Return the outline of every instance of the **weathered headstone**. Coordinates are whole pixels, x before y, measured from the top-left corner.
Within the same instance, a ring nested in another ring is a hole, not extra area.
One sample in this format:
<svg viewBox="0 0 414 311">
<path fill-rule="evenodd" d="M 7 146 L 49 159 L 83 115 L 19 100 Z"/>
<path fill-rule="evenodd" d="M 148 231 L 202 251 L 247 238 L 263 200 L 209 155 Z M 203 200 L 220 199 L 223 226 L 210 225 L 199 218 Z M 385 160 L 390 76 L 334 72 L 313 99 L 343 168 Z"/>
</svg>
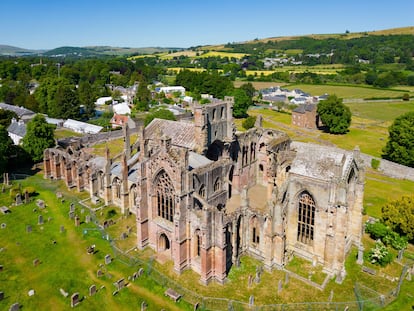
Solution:
<svg viewBox="0 0 414 311">
<path fill-rule="evenodd" d="M 404 249 L 400 250 L 399 249 L 397 259 L 400 263 L 403 257 L 404 251 Z"/>
<path fill-rule="evenodd" d="M 69 217 L 70 219 L 74 219 L 75 215 L 75 212 L 74 211 L 70 211 L 69 213 Z"/>
<path fill-rule="evenodd" d="M 141 267 L 138 271 L 138 276 L 142 276 L 144 272 L 144 269 Z"/>
<path fill-rule="evenodd" d="M 95 250 L 95 245 L 92 245 L 88 247 L 87 250 L 87 254 L 94 254 Z"/>
<path fill-rule="evenodd" d="M 26 231 L 27 233 L 31 233 L 32 231 L 32 226 L 31 225 L 27 225 L 26 227 Z"/>
<path fill-rule="evenodd" d="M 111 261 L 111 257 L 108 253 L 104 258 L 105 262 L 106 265 L 110 264 L 112 260 Z"/>
<path fill-rule="evenodd" d="M 134 272 L 132 276 L 132 280 L 135 281 L 138 277 L 138 273 L 136 272 Z"/>
<path fill-rule="evenodd" d="M 30 201 L 30 197 L 28 192 L 26 189 L 25 194 L 25 202 L 27 205 Z"/>
<path fill-rule="evenodd" d="M 86 215 L 85 218 L 85 223 L 87 223 L 91 222 L 91 216 L 90 215 Z"/>
<path fill-rule="evenodd" d="M 329 298 L 329 302 L 332 302 L 334 294 L 333 290 L 331 290 L 330 293 Z"/>
<path fill-rule="evenodd" d="M 199 305 L 200 305 L 198 302 L 194 304 L 193 311 L 195 311 L 199 309 Z"/>
<path fill-rule="evenodd" d="M 28 292 L 28 296 L 30 296 L 30 297 L 35 295 L 35 290 L 34 289 L 30 289 Z"/>
<path fill-rule="evenodd" d="M 70 212 L 75 212 L 75 204 L 72 202 L 70 205 Z"/>
<path fill-rule="evenodd" d="M 64 290 L 65 289 L 60 288 L 59 290 L 61 294 L 65 297 L 68 297 L 69 293 Z"/>
<path fill-rule="evenodd" d="M 251 287 L 253 282 L 253 276 L 250 274 L 249 273 L 248 280 L 248 287 Z"/>
<path fill-rule="evenodd" d="M 123 240 L 127 238 L 128 237 L 127 233 L 123 232 L 120 237 L 121 240 Z"/>
<path fill-rule="evenodd" d="M 63 225 L 61 225 L 60 228 L 60 233 L 66 232 L 65 231 L 65 229 Z"/>
<path fill-rule="evenodd" d="M 252 294 L 249 298 L 249 305 L 250 307 L 254 305 L 254 297 Z"/>
<path fill-rule="evenodd" d="M 20 307 L 19 303 L 14 303 L 14 304 L 10 306 L 9 311 L 19 311 Z"/>
<path fill-rule="evenodd" d="M 39 215 L 38 218 L 38 225 L 43 225 L 44 221 L 43 219 L 43 215 Z"/>
<path fill-rule="evenodd" d="M 109 226 L 108 221 L 104 221 L 103 226 L 104 229 L 107 229 Z"/>
<path fill-rule="evenodd" d="M 21 194 L 19 193 L 17 193 L 15 199 L 15 203 L 16 205 L 20 205 L 24 202 L 22 202 Z"/>
<path fill-rule="evenodd" d="M 128 235 L 131 235 L 132 231 L 132 227 L 127 226 L 127 231 Z"/>
<path fill-rule="evenodd" d="M 97 291 L 96 286 L 95 284 L 94 284 L 90 286 L 89 289 L 89 296 L 91 296 L 95 295 Z"/>
<path fill-rule="evenodd" d="M 282 291 L 283 287 L 283 283 L 282 280 L 279 280 L 278 285 L 278 294 Z"/>
<path fill-rule="evenodd" d="M 312 266 L 315 267 L 317 266 L 318 259 L 317 256 L 314 256 L 312 262 Z"/>
<path fill-rule="evenodd" d="M 75 217 L 75 221 L 74 219 L 75 223 L 75 225 L 76 227 L 80 226 L 80 218 L 77 214 Z"/>
<path fill-rule="evenodd" d="M 57 193 L 56 191 L 56 197 L 59 199 L 61 199 L 63 196 L 62 192 L 58 191 Z"/>
<path fill-rule="evenodd" d="M 114 296 L 118 294 L 118 290 L 116 290 L 111 294 Z"/>
<path fill-rule="evenodd" d="M 97 269 L 97 277 L 102 277 L 104 275 L 103 271 L 99 269 L 98 271 Z"/>
<path fill-rule="evenodd" d="M 7 227 L 6 223 L 3 223 L 0 225 L 1 229 L 5 229 Z"/>
<path fill-rule="evenodd" d="M 74 293 L 71 297 L 71 306 L 72 308 L 79 304 L 80 302 L 80 300 L 79 293 Z"/>
<path fill-rule="evenodd" d="M 39 199 L 36 201 L 36 204 L 40 209 L 44 209 L 45 207 L 45 202 L 43 200 Z"/>
<path fill-rule="evenodd" d="M 114 283 L 114 284 L 118 291 L 120 291 L 123 287 L 124 289 L 125 283 L 125 281 L 123 277 L 122 279 L 120 279 Z"/>
<path fill-rule="evenodd" d="M 141 306 L 141 311 L 145 311 L 147 309 L 147 305 L 145 301 L 142 301 Z"/>
<path fill-rule="evenodd" d="M 35 266 L 35 267 L 39 265 L 40 264 L 40 260 L 37 258 L 33 260 L 33 266 Z"/>
</svg>

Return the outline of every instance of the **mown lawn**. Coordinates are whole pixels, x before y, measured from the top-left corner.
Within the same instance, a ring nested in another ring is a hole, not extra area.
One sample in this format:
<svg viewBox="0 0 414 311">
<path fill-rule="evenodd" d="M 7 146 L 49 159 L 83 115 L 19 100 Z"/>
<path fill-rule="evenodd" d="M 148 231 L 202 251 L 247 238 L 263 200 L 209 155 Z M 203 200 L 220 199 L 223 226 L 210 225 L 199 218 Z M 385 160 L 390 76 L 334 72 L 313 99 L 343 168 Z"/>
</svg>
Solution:
<svg viewBox="0 0 414 311">
<path fill-rule="evenodd" d="M 414 101 L 409 102 L 399 101 L 392 101 L 390 102 L 370 102 L 348 103 L 346 104 L 351 110 L 353 116 L 368 119 L 386 121 L 393 121 L 397 117 L 407 112 L 414 111 Z"/>
</svg>

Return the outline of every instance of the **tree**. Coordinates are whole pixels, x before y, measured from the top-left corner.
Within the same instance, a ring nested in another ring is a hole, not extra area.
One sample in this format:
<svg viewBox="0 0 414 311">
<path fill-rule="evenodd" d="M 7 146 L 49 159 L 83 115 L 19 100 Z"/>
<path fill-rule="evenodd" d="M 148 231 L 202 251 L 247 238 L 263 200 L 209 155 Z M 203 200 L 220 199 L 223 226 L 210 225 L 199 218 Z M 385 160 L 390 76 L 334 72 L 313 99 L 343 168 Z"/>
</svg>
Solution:
<svg viewBox="0 0 414 311">
<path fill-rule="evenodd" d="M 176 119 L 173 113 L 169 110 L 162 108 L 157 110 L 156 110 L 146 116 L 144 123 L 145 126 L 147 126 L 152 120 L 156 118 L 168 120 L 176 120 Z"/>
<path fill-rule="evenodd" d="M 242 118 L 247 117 L 247 111 L 249 107 L 252 103 L 252 99 L 248 95 L 244 89 L 234 89 L 232 93 L 232 96 L 234 96 L 234 100 L 233 115 L 236 118 Z"/>
<path fill-rule="evenodd" d="M 135 102 L 136 106 L 139 111 L 148 111 L 149 109 L 149 105 L 151 98 L 151 93 L 149 89 L 148 90 L 148 85 L 143 77 L 141 77 L 141 78 L 138 85 L 136 93 Z"/>
<path fill-rule="evenodd" d="M 3 173 L 8 165 L 8 161 L 11 149 L 13 145 L 11 140 L 9 136 L 8 135 L 7 131 L 4 126 L 0 125 L 0 173 Z"/>
<path fill-rule="evenodd" d="M 244 120 L 243 120 L 242 124 L 243 128 L 247 130 L 254 127 L 256 120 L 256 116 L 250 116 L 248 117 Z"/>
<path fill-rule="evenodd" d="M 406 236 L 409 240 L 413 241 L 414 237 L 414 195 L 409 196 L 404 196 L 398 200 L 388 202 L 382 209 L 382 221 L 387 225 L 394 231 Z"/>
<path fill-rule="evenodd" d="M 23 148 L 31 157 L 34 162 L 37 162 L 43 159 L 43 153 L 46 148 L 52 147 L 55 145 L 54 134 L 54 126 L 47 123 L 45 117 L 42 115 L 38 114 L 27 124 L 27 128 L 25 137 L 23 139 Z"/>
<path fill-rule="evenodd" d="M 413 132 L 414 124 L 414 112 L 408 112 L 395 119 L 393 123 L 389 128 L 389 137 L 386 145 L 383 150 L 383 157 L 387 159 L 407 166 L 414 167 L 414 130 Z"/>
<path fill-rule="evenodd" d="M 81 81 L 79 85 L 78 89 L 77 89 L 80 106 L 81 104 L 84 108 L 84 111 L 87 117 L 90 118 L 94 116 L 95 112 L 95 103 L 96 97 L 91 85 L 88 81 Z"/>
<path fill-rule="evenodd" d="M 344 134 L 348 132 L 351 121 L 351 112 L 349 108 L 342 103 L 342 99 L 338 99 L 336 95 L 330 95 L 327 99 L 322 101 L 318 103 L 317 112 L 319 117 L 330 133 L 335 134 Z"/>
</svg>

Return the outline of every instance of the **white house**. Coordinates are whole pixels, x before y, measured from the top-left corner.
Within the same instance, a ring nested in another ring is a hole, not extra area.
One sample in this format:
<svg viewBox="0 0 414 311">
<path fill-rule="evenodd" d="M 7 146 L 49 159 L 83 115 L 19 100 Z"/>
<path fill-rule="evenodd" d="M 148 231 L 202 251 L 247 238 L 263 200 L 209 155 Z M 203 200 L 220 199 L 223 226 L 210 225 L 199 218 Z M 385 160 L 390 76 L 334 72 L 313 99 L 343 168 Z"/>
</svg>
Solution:
<svg viewBox="0 0 414 311">
<path fill-rule="evenodd" d="M 159 88 L 159 92 L 163 92 L 165 95 L 172 94 L 178 92 L 180 93 L 180 96 L 184 96 L 185 94 L 185 88 L 181 86 L 164 86 L 166 87 L 161 87 Z"/>
<path fill-rule="evenodd" d="M 105 103 L 109 101 L 112 103 L 112 97 L 101 97 L 97 99 L 95 103 L 95 105 L 100 106 L 107 104 Z"/>
<path fill-rule="evenodd" d="M 15 120 L 17 119 L 13 118 L 11 123 L 7 129 L 9 137 L 11 138 L 15 146 L 16 145 L 20 145 L 21 141 L 26 134 L 26 124 L 21 120 L 17 121 Z"/>
<path fill-rule="evenodd" d="M 131 114 L 131 110 L 127 103 L 125 102 L 121 102 L 123 103 L 114 103 L 112 107 L 114 113 L 121 115 Z"/>
</svg>

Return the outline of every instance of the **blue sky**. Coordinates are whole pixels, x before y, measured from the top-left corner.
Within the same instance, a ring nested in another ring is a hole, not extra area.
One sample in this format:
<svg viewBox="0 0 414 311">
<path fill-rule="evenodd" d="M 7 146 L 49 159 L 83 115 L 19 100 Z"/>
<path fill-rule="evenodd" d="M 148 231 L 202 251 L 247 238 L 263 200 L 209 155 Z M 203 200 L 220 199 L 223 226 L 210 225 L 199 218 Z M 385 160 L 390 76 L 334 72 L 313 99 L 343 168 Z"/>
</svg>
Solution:
<svg viewBox="0 0 414 311">
<path fill-rule="evenodd" d="M 106 0 L 37 0 L 0 0 L 0 43 L 30 49 L 50 49 L 62 46 L 83 46 L 102 45 L 136 47 L 158 46 L 163 47 L 187 47 L 199 45 L 246 41 L 251 39 L 293 35 L 337 33 L 369 31 L 408 26 L 414 26 L 414 0 L 374 1 L 362 1 L 348 0 L 344 1 L 276 0 L 236 0 L 192 0 L 157 0 L 153 1 L 127 0 L 110 1 Z"/>
</svg>

